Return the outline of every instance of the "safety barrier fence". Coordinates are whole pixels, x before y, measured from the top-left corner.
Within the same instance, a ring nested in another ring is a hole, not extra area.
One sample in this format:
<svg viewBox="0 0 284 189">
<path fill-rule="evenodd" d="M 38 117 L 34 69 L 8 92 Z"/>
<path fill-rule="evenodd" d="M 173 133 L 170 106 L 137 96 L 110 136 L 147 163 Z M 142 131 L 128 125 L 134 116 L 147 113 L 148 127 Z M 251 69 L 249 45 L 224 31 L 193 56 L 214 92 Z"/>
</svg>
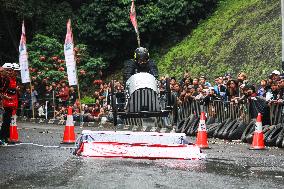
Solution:
<svg viewBox="0 0 284 189">
<path fill-rule="evenodd" d="M 236 104 L 224 101 L 218 100 L 211 101 L 208 103 L 203 103 L 205 102 L 201 100 L 197 100 L 191 99 L 184 102 L 180 105 L 179 118 L 179 120 L 182 120 L 188 117 L 193 114 L 199 116 L 202 110 L 203 111 L 207 114 L 207 116 L 215 118 L 218 122 L 222 122 L 227 119 L 229 118 L 236 119 L 242 119 L 246 121 L 247 123 L 251 118 L 250 119 L 249 108 L 250 107 L 249 103 L 241 104 Z"/>
<path fill-rule="evenodd" d="M 222 122 L 229 118 L 236 119 L 242 119 L 246 124 L 256 117 L 257 113 L 260 112 L 264 115 L 264 119 L 271 125 L 275 125 L 279 123 L 283 123 L 284 113 L 284 109 L 283 104 L 276 103 L 272 103 L 268 104 L 267 102 L 260 100 L 248 100 L 244 102 L 240 103 L 233 103 L 220 100 L 214 100 L 206 103 L 201 100 L 188 99 L 190 100 L 185 101 L 179 105 L 178 118 L 179 121 L 185 119 L 191 115 L 195 115 L 199 116 L 202 111 L 206 112 L 207 116 L 215 118 L 216 122 Z M 54 99 L 38 99 L 39 105 L 35 109 L 35 118 L 40 119 L 55 119 L 55 109 L 58 105 Z M 32 108 L 28 106 L 21 106 L 22 99 L 19 99 L 20 104 L 17 113 L 18 117 L 23 117 L 32 118 Z M 125 121 L 125 124 L 143 125 L 143 121 L 140 119 L 130 119 Z M 92 106 L 94 104 L 87 104 L 88 106 Z M 41 111 L 38 110 L 41 105 Z M 78 117 L 75 120 L 80 121 Z M 158 121 L 161 121 L 161 118 L 158 118 Z M 83 121 L 88 122 L 87 119 Z"/>
<path fill-rule="evenodd" d="M 56 112 L 57 114 L 60 110 L 59 106 L 60 107 L 62 107 L 62 106 L 66 108 L 70 105 L 73 106 L 74 103 L 70 103 L 70 102 L 63 103 L 54 98 L 46 99 L 37 99 L 37 102 L 34 102 L 32 107 L 31 101 L 27 103 L 21 98 L 19 98 L 19 105 L 17 111 L 17 115 L 21 117 L 34 118 L 41 118 L 50 119 L 54 119 L 57 117 Z M 88 104 L 88 103 L 84 105 L 86 105 L 89 107 L 96 105 L 93 103 Z M 62 113 L 63 115 L 67 113 L 67 108 L 66 111 Z M 34 114 L 32 112 L 34 109 Z"/>
<path fill-rule="evenodd" d="M 284 113 L 284 108 L 282 103 L 269 103 L 264 100 L 260 98 L 256 98 L 258 99 L 253 99 L 246 100 L 240 103 L 234 103 L 226 101 L 218 100 L 214 100 L 206 103 L 202 100 L 190 99 L 180 104 L 179 109 L 179 115 L 178 120 L 180 121 L 185 119 L 191 115 L 199 116 L 202 110 L 210 117 L 215 118 L 216 122 L 223 122 L 229 118 L 234 119 L 238 119 L 248 123 L 257 116 L 258 113 L 262 113 L 265 124 L 275 125 L 279 123 L 283 123 Z"/>
</svg>

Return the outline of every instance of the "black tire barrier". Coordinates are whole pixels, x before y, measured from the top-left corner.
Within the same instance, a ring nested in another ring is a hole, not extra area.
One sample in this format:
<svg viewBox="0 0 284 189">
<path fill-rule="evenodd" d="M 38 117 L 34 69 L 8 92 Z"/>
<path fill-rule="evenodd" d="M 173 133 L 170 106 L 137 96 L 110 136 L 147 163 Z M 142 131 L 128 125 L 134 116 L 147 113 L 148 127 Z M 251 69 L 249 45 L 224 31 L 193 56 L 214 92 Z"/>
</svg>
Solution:
<svg viewBox="0 0 284 189">
<path fill-rule="evenodd" d="M 186 133 L 188 129 L 189 128 L 191 123 L 194 121 L 195 117 L 196 116 L 192 115 L 190 116 L 186 119 L 183 127 L 181 131 L 181 133 Z"/>
<path fill-rule="evenodd" d="M 253 132 L 255 128 L 255 120 L 252 120 L 247 126 L 244 131 L 241 137 L 242 142 L 245 142 L 246 144 L 247 140 L 248 139 L 246 139 L 249 134 L 253 133 Z"/>
<path fill-rule="evenodd" d="M 236 124 L 237 120 L 234 120 L 228 124 L 220 135 L 223 139 L 228 139 L 228 136 L 233 126 Z"/>
<path fill-rule="evenodd" d="M 249 134 L 246 136 L 246 142 L 250 144 L 252 144 L 254 132 L 255 131 L 255 127 L 252 127 Z M 265 134 L 270 131 L 271 126 L 267 125 L 263 127 L 264 139 L 265 141 Z"/>
<path fill-rule="evenodd" d="M 284 126 L 282 123 L 282 128 L 277 138 L 276 142 L 276 146 L 282 148 L 282 142 L 284 134 Z"/>
<path fill-rule="evenodd" d="M 253 138 L 253 134 L 255 133 L 251 132 L 253 133 L 249 133 L 246 137 L 246 141 L 248 144 L 252 144 Z"/>
<path fill-rule="evenodd" d="M 187 134 L 191 136 L 195 136 L 196 135 L 196 131 L 197 131 L 200 118 L 196 118 L 195 120 L 191 125 L 187 133 Z"/>
<path fill-rule="evenodd" d="M 277 126 L 278 125 L 273 125 L 271 126 L 270 126 L 264 134 L 264 140 L 266 141 L 268 137 L 271 133 Z"/>
<path fill-rule="evenodd" d="M 208 117 L 206 121 L 206 125 L 209 125 L 215 123 L 215 118 L 213 117 Z"/>
<path fill-rule="evenodd" d="M 181 133 L 181 131 L 184 125 L 185 121 L 186 120 L 183 120 L 179 122 L 177 126 L 177 128 L 175 132 L 177 133 Z"/>
<path fill-rule="evenodd" d="M 227 119 L 221 123 L 215 131 L 213 135 L 214 138 L 218 138 L 218 134 L 221 129 L 232 120 L 229 118 Z"/>
<path fill-rule="evenodd" d="M 194 117 L 187 123 L 187 127 L 185 131 L 185 132 L 187 136 L 193 135 L 195 135 L 190 133 L 193 128 L 194 126 L 195 128 L 195 125 L 199 123 L 199 118 L 194 115 Z"/>
<path fill-rule="evenodd" d="M 270 134 L 266 137 L 265 144 L 267 146 L 276 146 L 276 141 L 282 129 L 282 125 L 278 125 L 272 130 L 271 130 Z"/>
<path fill-rule="evenodd" d="M 243 122 L 245 121 L 239 120 L 241 121 L 237 121 L 231 129 L 228 135 L 228 139 L 232 140 L 236 140 L 241 139 L 242 134 L 244 131 L 247 125 Z"/>
<path fill-rule="evenodd" d="M 208 137 L 211 137 L 209 138 L 213 137 L 213 135 L 215 131 L 220 125 L 222 123 L 214 123 L 210 125 L 208 125 L 207 129 L 207 133 Z"/>
<path fill-rule="evenodd" d="M 223 133 L 228 126 L 234 121 L 236 120 L 230 119 L 231 120 L 227 122 L 218 132 L 217 137 L 220 139 L 225 139 L 223 137 Z"/>
</svg>

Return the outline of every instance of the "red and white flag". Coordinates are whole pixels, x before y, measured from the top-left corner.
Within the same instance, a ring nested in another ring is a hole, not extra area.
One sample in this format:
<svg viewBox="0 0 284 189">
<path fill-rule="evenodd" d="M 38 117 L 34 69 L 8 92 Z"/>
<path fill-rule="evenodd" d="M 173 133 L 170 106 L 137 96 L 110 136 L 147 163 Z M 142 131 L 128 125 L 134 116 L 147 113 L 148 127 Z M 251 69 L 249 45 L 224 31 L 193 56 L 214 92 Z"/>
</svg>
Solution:
<svg viewBox="0 0 284 189">
<path fill-rule="evenodd" d="M 132 0 L 132 4 L 130 10 L 130 19 L 134 28 L 136 33 L 138 33 L 138 26 L 136 16 L 136 12 L 134 2 L 134 0 Z"/>
<path fill-rule="evenodd" d="M 19 50 L 19 62 L 21 70 L 21 75 L 22 83 L 26 83 L 30 82 L 30 78 L 28 62 L 28 57 L 26 45 L 26 38 L 24 22 L 23 20 L 22 27 L 22 32 L 20 41 Z"/>
<path fill-rule="evenodd" d="M 64 52 L 66 64 L 67 69 L 68 81 L 70 86 L 75 85 L 77 85 L 78 82 L 77 81 L 76 67 L 74 51 L 74 47 L 72 30 L 71 25 L 71 20 L 69 19 L 67 23 L 67 30 L 64 47 Z"/>
</svg>

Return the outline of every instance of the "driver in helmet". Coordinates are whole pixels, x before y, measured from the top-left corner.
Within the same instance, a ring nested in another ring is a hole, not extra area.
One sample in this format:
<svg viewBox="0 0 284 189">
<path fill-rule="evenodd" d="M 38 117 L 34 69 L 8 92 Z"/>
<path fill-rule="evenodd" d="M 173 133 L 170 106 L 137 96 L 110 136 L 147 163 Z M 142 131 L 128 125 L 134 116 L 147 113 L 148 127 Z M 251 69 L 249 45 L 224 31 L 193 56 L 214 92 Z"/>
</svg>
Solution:
<svg viewBox="0 0 284 189">
<path fill-rule="evenodd" d="M 148 50 L 147 49 L 143 47 L 140 47 L 136 49 L 134 53 L 134 59 L 129 60 L 125 62 L 124 67 L 124 83 L 134 74 L 141 72 L 146 72 L 151 74 L 155 77 L 158 78 L 158 70 L 156 65 L 154 61 L 150 59 Z"/>
</svg>

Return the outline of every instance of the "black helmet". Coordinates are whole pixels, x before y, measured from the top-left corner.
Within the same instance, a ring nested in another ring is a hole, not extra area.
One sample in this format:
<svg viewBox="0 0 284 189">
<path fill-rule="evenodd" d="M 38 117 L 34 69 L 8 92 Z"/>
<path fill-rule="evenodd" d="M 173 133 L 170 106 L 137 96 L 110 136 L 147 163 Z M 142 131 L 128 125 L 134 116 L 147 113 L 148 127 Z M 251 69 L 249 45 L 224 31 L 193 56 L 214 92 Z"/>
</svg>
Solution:
<svg viewBox="0 0 284 189">
<path fill-rule="evenodd" d="M 140 64 L 143 64 L 148 62 L 149 58 L 149 53 L 147 49 L 143 47 L 140 47 L 136 49 L 134 53 L 134 57 L 135 61 L 136 61 Z"/>
</svg>

